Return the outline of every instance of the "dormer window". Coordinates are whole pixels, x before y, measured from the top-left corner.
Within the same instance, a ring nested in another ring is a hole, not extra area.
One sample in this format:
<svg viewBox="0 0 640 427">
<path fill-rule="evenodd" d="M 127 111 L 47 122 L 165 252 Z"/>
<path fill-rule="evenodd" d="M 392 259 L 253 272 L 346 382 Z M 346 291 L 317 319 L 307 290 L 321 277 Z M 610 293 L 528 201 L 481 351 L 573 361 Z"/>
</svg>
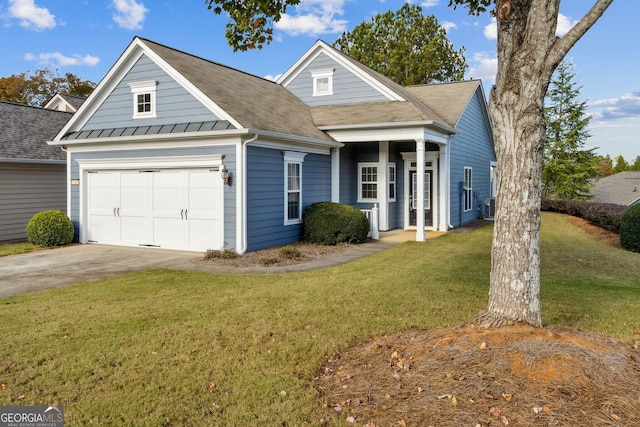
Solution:
<svg viewBox="0 0 640 427">
<path fill-rule="evenodd" d="M 133 119 L 144 118 L 151 118 L 156 117 L 156 91 L 157 83 L 154 79 L 153 81 L 149 81 L 129 83 L 133 97 Z"/>
<path fill-rule="evenodd" d="M 333 95 L 333 69 L 325 69 L 323 70 L 318 70 L 312 71 L 313 87 L 313 96 Z"/>
</svg>

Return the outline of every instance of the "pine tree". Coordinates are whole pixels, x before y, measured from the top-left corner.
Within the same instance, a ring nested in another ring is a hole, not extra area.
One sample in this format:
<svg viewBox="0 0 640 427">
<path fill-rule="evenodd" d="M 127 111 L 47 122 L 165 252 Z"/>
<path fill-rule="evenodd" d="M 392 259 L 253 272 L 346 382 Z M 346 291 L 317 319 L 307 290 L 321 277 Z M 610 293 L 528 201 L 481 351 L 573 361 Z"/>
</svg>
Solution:
<svg viewBox="0 0 640 427">
<path fill-rule="evenodd" d="M 545 109 L 546 131 L 542 177 L 543 193 L 543 198 L 575 200 L 588 200 L 594 197 L 590 194 L 591 186 L 591 179 L 597 176 L 599 171 L 597 159 L 593 149 L 584 149 L 585 142 L 590 136 L 587 128 L 591 120 L 591 116 L 586 115 L 587 101 L 579 101 L 580 89 L 574 81 L 575 75 L 572 71 L 572 65 L 563 61 L 557 69 L 547 94 L 547 105 Z"/>
</svg>

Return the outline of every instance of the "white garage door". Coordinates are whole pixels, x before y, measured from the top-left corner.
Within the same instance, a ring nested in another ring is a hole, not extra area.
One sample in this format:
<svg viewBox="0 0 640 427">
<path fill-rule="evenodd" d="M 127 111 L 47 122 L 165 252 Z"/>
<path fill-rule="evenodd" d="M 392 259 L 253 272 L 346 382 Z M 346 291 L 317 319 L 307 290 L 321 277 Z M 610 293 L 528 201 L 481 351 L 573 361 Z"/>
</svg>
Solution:
<svg viewBox="0 0 640 427">
<path fill-rule="evenodd" d="M 87 174 L 87 241 L 92 242 L 131 246 L 148 246 L 183 250 L 204 251 L 208 249 L 221 249 L 223 245 L 223 193 L 222 182 L 218 170 L 202 169 L 176 170 L 167 169 L 147 171 L 92 171 Z"/>
</svg>

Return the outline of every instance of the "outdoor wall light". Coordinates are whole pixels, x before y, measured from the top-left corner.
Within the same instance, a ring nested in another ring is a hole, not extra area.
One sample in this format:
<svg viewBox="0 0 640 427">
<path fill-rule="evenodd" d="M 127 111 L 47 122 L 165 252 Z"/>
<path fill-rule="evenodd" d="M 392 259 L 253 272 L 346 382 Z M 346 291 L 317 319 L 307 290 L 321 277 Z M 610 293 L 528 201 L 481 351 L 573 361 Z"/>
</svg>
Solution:
<svg viewBox="0 0 640 427">
<path fill-rule="evenodd" d="M 221 171 L 221 177 L 225 185 L 232 185 L 230 184 L 231 180 L 231 175 L 228 169 L 223 164 L 223 167 Z"/>
</svg>

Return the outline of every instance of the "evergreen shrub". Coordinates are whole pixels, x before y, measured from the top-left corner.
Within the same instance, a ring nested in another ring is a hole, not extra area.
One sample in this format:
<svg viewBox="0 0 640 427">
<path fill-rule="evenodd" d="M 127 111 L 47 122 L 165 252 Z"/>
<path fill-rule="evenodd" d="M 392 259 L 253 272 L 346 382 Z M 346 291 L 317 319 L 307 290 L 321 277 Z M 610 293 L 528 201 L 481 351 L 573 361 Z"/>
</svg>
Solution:
<svg viewBox="0 0 640 427">
<path fill-rule="evenodd" d="M 311 205 L 306 209 L 304 217 L 304 226 L 303 239 L 308 242 L 325 245 L 335 245 L 339 243 L 355 243 L 357 244 L 366 242 L 369 229 L 369 223 L 363 212 L 359 209 L 353 206 L 338 203 L 328 202 L 320 202 Z"/>
<path fill-rule="evenodd" d="M 58 246 L 68 244 L 73 241 L 74 233 L 73 225 L 70 219 L 62 212 L 58 210 L 49 210 L 35 214 L 28 223 L 26 229 L 27 237 L 30 242 L 35 245 L 47 247 Z"/>
<path fill-rule="evenodd" d="M 621 220 L 620 227 L 620 241 L 622 246 L 626 249 L 636 252 L 640 252 L 640 204 L 636 204 L 628 209 Z"/>
</svg>

